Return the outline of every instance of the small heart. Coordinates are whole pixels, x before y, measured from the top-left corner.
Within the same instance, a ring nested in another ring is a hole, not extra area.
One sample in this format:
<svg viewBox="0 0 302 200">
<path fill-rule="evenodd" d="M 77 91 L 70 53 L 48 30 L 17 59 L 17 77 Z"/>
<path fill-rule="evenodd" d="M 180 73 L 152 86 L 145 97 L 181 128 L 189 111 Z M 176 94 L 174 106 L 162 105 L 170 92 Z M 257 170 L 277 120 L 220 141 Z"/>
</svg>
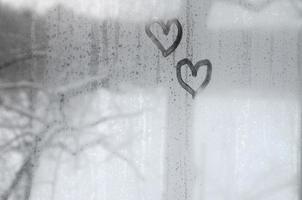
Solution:
<svg viewBox="0 0 302 200">
<path fill-rule="evenodd" d="M 212 69 L 212 65 L 210 61 L 206 59 L 198 62 L 194 65 L 192 63 L 189 59 L 185 58 L 177 63 L 176 69 L 177 73 L 177 77 L 178 81 L 183 88 L 192 95 L 193 99 L 195 97 L 197 93 L 198 93 L 206 87 L 209 83 L 211 79 Z M 190 69 L 193 77 L 196 77 L 197 75 L 198 69 L 203 66 L 206 66 L 207 68 L 207 73 L 205 79 L 200 86 L 196 91 L 191 88 L 188 84 L 183 81 L 181 73 L 181 68 L 185 65 L 187 65 Z"/>
<path fill-rule="evenodd" d="M 178 46 L 179 45 L 182 38 L 183 32 L 182 27 L 180 23 L 177 19 L 171 19 L 173 20 L 168 20 L 166 24 L 162 21 L 154 21 L 150 23 L 145 26 L 145 31 L 148 36 L 152 41 L 159 49 L 162 53 L 163 56 L 166 57 L 170 55 L 173 51 L 175 51 Z M 177 36 L 176 39 L 171 46 L 167 49 L 165 49 L 163 45 L 161 43 L 155 36 L 151 30 L 151 26 L 156 23 L 159 24 L 163 30 L 163 32 L 166 36 L 169 34 L 171 26 L 174 24 L 175 24 L 178 30 Z"/>
</svg>

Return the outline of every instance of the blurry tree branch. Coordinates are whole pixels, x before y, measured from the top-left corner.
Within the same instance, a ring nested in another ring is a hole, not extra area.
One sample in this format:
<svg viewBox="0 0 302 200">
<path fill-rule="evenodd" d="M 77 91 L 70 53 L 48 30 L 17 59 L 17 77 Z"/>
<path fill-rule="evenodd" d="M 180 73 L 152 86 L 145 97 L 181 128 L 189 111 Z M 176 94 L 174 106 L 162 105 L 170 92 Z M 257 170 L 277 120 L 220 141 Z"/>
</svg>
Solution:
<svg viewBox="0 0 302 200">
<path fill-rule="evenodd" d="M 29 53 L 21 55 L 19 55 L 13 58 L 13 59 L 0 64 L 0 70 L 2 70 L 16 64 L 26 62 L 24 61 L 29 61 L 33 59 L 45 58 L 46 56 L 47 55 L 43 52 L 36 52 L 32 53 Z"/>
<path fill-rule="evenodd" d="M 12 82 L 0 82 L 0 112 L 6 112 L 14 116 L 14 120 L 4 119 L 0 119 L 0 156 L 5 164 L 5 154 L 12 152 L 16 152 L 23 156 L 22 163 L 12 177 L 10 182 L 4 191 L 0 191 L 0 200 L 6 200 L 11 199 L 13 194 L 23 191 L 23 200 L 28 200 L 31 192 L 32 182 L 35 172 L 35 168 L 39 162 L 41 154 L 46 150 L 58 149 L 71 155 L 78 155 L 82 152 L 90 148 L 101 147 L 111 155 L 127 163 L 139 178 L 143 180 L 143 176 L 132 160 L 119 151 L 124 146 L 130 141 L 126 141 L 117 148 L 111 144 L 111 135 L 95 132 L 96 137 L 84 143 L 78 144 L 74 147 L 68 143 L 69 139 L 62 135 L 66 132 L 70 132 L 69 137 L 79 137 L 95 127 L 99 125 L 117 120 L 126 119 L 139 116 L 143 114 L 144 110 L 126 113 L 122 112 L 109 116 L 103 116 L 87 124 L 76 127 L 66 124 L 63 120 L 63 116 L 58 115 L 60 106 L 60 96 L 64 95 L 72 98 L 74 92 L 84 90 L 88 85 L 97 83 L 98 86 L 104 86 L 107 82 L 107 76 L 93 76 L 86 79 L 82 80 L 66 85 L 53 88 L 47 88 L 37 83 L 28 81 Z M 40 106 L 39 99 L 33 102 L 46 114 L 41 116 L 29 107 L 23 106 L 21 101 L 17 103 L 7 100 L 11 92 L 20 93 L 24 93 L 35 96 L 43 94 L 43 98 L 47 103 Z M 9 66 L 16 62 L 20 62 L 31 58 L 26 56 L 6 64 Z M 18 118 L 27 119 L 24 121 L 31 121 L 31 127 L 27 123 L 23 124 L 18 122 Z M 25 181 L 25 187 L 20 186 Z"/>
</svg>

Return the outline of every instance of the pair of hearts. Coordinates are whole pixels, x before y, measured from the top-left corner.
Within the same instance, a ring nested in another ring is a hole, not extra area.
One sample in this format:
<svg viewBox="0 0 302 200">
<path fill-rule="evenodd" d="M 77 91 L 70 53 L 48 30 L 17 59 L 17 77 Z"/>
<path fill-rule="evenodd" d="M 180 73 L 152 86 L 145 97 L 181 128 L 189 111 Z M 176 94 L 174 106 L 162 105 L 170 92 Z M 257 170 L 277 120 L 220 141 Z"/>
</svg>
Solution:
<svg viewBox="0 0 302 200">
<path fill-rule="evenodd" d="M 183 88 L 192 95 L 193 98 L 202 90 L 209 84 L 211 78 L 212 70 L 212 65 L 210 61 L 206 59 L 207 60 L 202 60 L 198 62 L 194 65 L 192 63 L 189 59 L 186 58 L 180 61 L 179 61 L 176 67 L 178 81 Z M 161 51 L 163 56 L 166 57 L 170 55 L 173 51 L 175 51 L 178 46 L 179 45 L 182 38 L 183 32 L 182 27 L 180 23 L 177 19 L 171 19 L 173 20 L 168 20 L 166 24 L 162 21 L 155 21 L 150 23 L 146 25 L 145 30 L 146 34 L 159 49 Z M 203 66 L 207 67 L 207 72 L 205 79 L 197 90 L 195 90 L 186 83 L 184 81 L 181 74 L 181 68 L 186 65 L 190 68 L 193 77 L 197 76 L 198 69 Z M 165 49 L 163 45 L 161 43 L 156 37 L 151 30 L 151 26 L 156 23 L 160 25 L 163 30 L 164 35 L 168 35 L 170 31 L 172 25 L 175 24 L 178 30 L 178 31 L 176 39 L 171 46 L 167 49 Z"/>
</svg>

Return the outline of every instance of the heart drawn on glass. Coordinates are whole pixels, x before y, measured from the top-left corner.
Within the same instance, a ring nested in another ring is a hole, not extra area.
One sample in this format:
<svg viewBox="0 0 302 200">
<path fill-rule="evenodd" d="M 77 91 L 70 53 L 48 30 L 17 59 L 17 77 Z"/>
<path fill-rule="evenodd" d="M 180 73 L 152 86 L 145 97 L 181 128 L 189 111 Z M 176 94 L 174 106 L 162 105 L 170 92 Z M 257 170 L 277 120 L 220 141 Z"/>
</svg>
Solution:
<svg viewBox="0 0 302 200">
<path fill-rule="evenodd" d="M 179 45 L 182 38 L 183 32 L 182 27 L 180 23 L 177 19 L 170 19 L 172 20 L 168 20 L 166 24 L 162 21 L 154 21 L 150 23 L 145 26 L 145 31 L 147 35 L 152 41 L 159 49 L 161 51 L 163 56 L 166 57 L 170 55 L 173 51 L 175 51 L 178 46 Z M 151 30 L 151 26 L 154 24 L 158 24 L 160 25 L 162 29 L 164 34 L 167 36 L 169 33 L 172 25 L 175 24 L 176 26 L 178 31 L 177 36 L 175 40 L 171 46 L 167 49 L 165 49 L 165 48 L 155 35 L 153 33 Z"/>
<path fill-rule="evenodd" d="M 204 60 L 202 60 L 198 61 L 194 66 L 192 63 L 189 59 L 185 58 L 177 63 L 176 69 L 177 73 L 177 77 L 178 81 L 183 88 L 192 95 L 193 98 L 208 85 L 211 79 L 212 71 L 212 65 L 210 61 L 206 59 Z M 198 70 L 199 68 L 204 66 L 207 67 L 206 72 L 206 76 L 204 80 L 197 90 L 195 90 L 185 82 L 184 81 L 181 74 L 181 68 L 184 66 L 188 66 L 191 71 L 193 77 L 197 77 Z"/>
</svg>

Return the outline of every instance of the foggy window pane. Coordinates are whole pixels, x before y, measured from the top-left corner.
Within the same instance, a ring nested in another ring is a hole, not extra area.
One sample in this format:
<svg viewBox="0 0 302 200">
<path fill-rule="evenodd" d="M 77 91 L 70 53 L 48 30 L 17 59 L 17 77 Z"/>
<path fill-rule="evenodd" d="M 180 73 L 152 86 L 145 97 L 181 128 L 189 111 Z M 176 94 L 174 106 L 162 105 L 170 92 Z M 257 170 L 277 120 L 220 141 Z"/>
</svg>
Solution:
<svg viewBox="0 0 302 200">
<path fill-rule="evenodd" d="M 275 200 L 301 200 L 301 44 L 302 4 L 300 0 L 73 0 L 0 0 L 0 200 L 67 200 L 71 199 L 112 200 L 250 200 L 254 199 Z"/>
</svg>

